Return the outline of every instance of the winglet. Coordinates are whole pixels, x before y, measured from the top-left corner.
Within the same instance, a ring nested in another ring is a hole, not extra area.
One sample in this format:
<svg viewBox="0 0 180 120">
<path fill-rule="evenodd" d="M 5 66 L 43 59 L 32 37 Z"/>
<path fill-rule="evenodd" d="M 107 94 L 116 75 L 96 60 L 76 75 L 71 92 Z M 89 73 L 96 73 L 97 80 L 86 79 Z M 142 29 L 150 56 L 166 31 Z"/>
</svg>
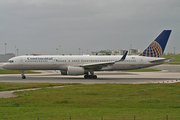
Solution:
<svg viewBox="0 0 180 120">
<path fill-rule="evenodd" d="M 120 60 L 114 62 L 124 61 L 127 55 L 128 51 L 126 51 Z"/>
</svg>

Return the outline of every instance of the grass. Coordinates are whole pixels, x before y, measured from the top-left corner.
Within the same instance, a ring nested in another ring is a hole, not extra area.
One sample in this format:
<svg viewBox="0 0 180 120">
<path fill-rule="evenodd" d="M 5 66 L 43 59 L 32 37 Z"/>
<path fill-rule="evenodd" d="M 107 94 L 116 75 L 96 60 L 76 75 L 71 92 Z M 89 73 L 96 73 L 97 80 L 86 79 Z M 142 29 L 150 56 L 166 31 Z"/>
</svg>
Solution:
<svg viewBox="0 0 180 120">
<path fill-rule="evenodd" d="M 163 58 L 175 58 L 173 59 L 168 63 L 166 64 L 171 64 L 180 65 L 180 55 L 166 55 L 168 56 L 163 56 Z"/>
<path fill-rule="evenodd" d="M 166 114 L 172 119 L 180 119 L 180 95 L 179 93 L 180 83 L 175 84 L 114 84 L 102 84 L 86 85 L 78 84 L 80 85 L 69 86 L 61 88 L 44 88 L 39 90 L 33 91 L 20 92 L 16 92 L 16 94 L 20 94 L 21 96 L 14 98 L 0 99 L 0 113 L 1 119 L 28 119 L 37 120 L 37 118 L 45 120 L 59 119 L 64 120 L 69 120 L 71 116 L 71 120 L 83 119 L 100 120 L 103 116 L 104 120 L 121 119 L 134 119 L 134 114 L 136 117 L 136 119 L 157 120 L 162 119 L 166 119 Z"/>
<path fill-rule="evenodd" d="M 1 84 L 0 82 L 0 91 L 4 91 L 15 90 L 23 89 L 34 88 L 43 88 L 47 87 L 60 86 L 75 85 L 80 83 L 6 83 L 2 82 Z"/>
<path fill-rule="evenodd" d="M 0 74 L 21 74 L 23 73 L 18 70 L 10 70 L 0 69 Z M 27 74 L 39 74 L 41 72 L 34 72 L 29 70 L 25 70 L 24 73 Z"/>
<path fill-rule="evenodd" d="M 152 69 L 136 69 L 134 70 L 127 70 L 124 72 L 155 72 L 160 71 L 162 70 Z"/>
</svg>

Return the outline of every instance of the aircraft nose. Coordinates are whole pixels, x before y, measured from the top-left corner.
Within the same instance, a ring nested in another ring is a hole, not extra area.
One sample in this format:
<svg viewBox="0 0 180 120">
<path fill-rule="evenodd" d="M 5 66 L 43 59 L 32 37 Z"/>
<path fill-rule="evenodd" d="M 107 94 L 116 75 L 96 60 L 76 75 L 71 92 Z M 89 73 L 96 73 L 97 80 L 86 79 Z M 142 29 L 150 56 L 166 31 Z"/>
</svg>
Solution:
<svg viewBox="0 0 180 120">
<path fill-rule="evenodd" d="M 3 69 L 6 69 L 6 64 L 5 62 L 2 66 Z"/>
</svg>

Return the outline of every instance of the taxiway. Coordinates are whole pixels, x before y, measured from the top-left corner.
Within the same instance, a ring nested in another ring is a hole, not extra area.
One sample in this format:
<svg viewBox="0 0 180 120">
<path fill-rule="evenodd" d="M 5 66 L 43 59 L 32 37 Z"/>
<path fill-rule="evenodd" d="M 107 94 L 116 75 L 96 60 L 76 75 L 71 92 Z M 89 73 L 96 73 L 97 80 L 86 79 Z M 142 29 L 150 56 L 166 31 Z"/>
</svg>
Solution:
<svg viewBox="0 0 180 120">
<path fill-rule="evenodd" d="M 102 72 L 95 72 L 95 73 L 98 77 L 98 79 L 84 79 L 84 77 L 83 75 L 77 76 L 66 76 L 60 75 L 60 72 L 58 71 L 45 71 L 41 73 L 43 74 L 26 74 L 27 79 L 21 79 L 21 75 L 19 74 L 1 74 L 0 77 L 0 82 L 20 82 L 18 83 L 24 82 L 28 83 L 31 82 L 43 83 L 47 82 L 50 83 L 79 83 L 86 84 L 105 83 L 131 83 L 135 84 L 144 83 L 161 83 L 169 81 L 179 81 L 180 77 L 180 65 L 168 65 L 164 64 L 166 65 L 161 65 L 153 67 L 150 67 L 154 69 L 159 69 L 163 71 L 157 72 L 119 72 L 115 71 L 111 72 L 112 71 Z"/>
<path fill-rule="evenodd" d="M 27 83 L 31 82 L 44 83 L 46 82 L 51 83 L 79 83 L 86 84 L 105 83 L 131 83 L 135 84 L 142 83 L 156 83 L 166 81 L 179 80 L 180 78 L 180 74 L 178 73 L 176 73 L 164 71 L 165 72 L 96 72 L 96 74 L 98 77 L 98 79 L 83 79 L 85 78 L 81 75 L 82 76 L 61 76 L 60 74 L 56 73 L 52 73 L 34 74 L 27 74 L 26 77 L 28 78 L 24 79 L 21 79 L 21 75 L 20 74 L 16 75 L 12 74 L 2 75 L 0 75 L 0 82 L 23 82 Z"/>
</svg>

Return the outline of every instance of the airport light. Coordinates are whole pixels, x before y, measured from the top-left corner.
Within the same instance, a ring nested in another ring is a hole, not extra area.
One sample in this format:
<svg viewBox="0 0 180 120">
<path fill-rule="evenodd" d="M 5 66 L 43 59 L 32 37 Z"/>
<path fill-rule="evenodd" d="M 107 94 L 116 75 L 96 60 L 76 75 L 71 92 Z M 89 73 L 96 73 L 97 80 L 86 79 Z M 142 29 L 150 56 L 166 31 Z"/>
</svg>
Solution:
<svg viewBox="0 0 180 120">
<path fill-rule="evenodd" d="M 15 57 L 16 55 L 16 45 L 15 47 Z"/>
<path fill-rule="evenodd" d="M 61 49 L 61 45 L 59 45 L 59 54 L 61 54 L 60 51 L 61 53 L 60 47 Z"/>
<path fill-rule="evenodd" d="M 80 47 L 79 49 L 79 56 L 80 54 Z"/>
<path fill-rule="evenodd" d="M 5 43 L 5 55 L 6 53 L 6 47 L 7 43 Z"/>
<path fill-rule="evenodd" d="M 19 49 L 17 49 L 17 55 L 18 57 L 18 53 Z"/>
<path fill-rule="evenodd" d="M 58 54 L 58 48 L 56 48 L 57 52 L 57 56 Z"/>
<path fill-rule="evenodd" d="M 130 49 L 129 53 L 131 56 L 132 52 L 132 44 L 130 44 Z"/>
</svg>

